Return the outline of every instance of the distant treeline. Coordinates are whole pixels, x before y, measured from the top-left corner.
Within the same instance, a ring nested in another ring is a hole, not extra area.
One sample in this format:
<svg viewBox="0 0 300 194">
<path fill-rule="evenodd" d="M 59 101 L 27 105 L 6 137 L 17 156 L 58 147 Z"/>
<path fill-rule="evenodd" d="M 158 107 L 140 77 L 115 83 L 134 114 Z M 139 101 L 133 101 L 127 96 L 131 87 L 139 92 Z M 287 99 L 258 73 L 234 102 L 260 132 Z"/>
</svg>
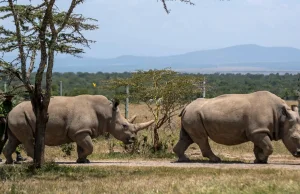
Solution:
<svg viewBox="0 0 300 194">
<path fill-rule="evenodd" d="M 284 99 L 289 98 L 296 98 L 297 94 L 296 91 L 300 89 L 299 82 L 300 75 L 286 74 L 283 75 L 277 74 L 264 75 L 260 74 L 221 74 L 217 73 L 215 74 L 196 74 L 196 76 L 204 76 L 206 81 L 206 97 L 211 98 L 222 94 L 231 93 L 248 93 L 260 90 L 267 90 L 279 96 Z M 110 98 L 117 92 L 123 92 L 123 88 L 118 88 L 114 91 L 110 91 L 106 90 L 101 87 L 102 82 L 114 78 L 127 78 L 131 76 L 131 73 L 127 72 L 121 73 L 104 73 L 100 72 L 96 73 L 81 73 L 83 72 L 74 73 L 70 72 L 66 73 L 59 73 L 53 73 L 52 95 L 59 95 L 60 93 L 59 87 L 60 81 L 62 81 L 63 89 L 63 95 L 68 96 L 73 96 L 81 94 L 101 94 Z M 199 97 L 202 97 L 202 92 L 200 91 L 202 86 L 199 83 Z M 3 91 L 4 82 L 3 78 L 0 82 Z M 15 82 L 11 83 L 15 85 Z"/>
</svg>

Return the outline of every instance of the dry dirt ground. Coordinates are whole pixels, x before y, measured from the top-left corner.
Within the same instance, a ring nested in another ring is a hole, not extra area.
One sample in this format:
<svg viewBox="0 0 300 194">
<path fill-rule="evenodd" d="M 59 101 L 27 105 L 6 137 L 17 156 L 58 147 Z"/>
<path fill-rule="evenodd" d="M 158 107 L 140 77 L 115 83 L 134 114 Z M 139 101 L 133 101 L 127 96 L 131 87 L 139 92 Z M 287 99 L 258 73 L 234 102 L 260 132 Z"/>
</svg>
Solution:
<svg viewBox="0 0 300 194">
<path fill-rule="evenodd" d="M 174 159 L 160 159 L 150 160 L 152 159 L 146 160 L 137 159 L 101 160 L 93 160 L 88 164 L 78 164 L 73 160 L 65 160 L 60 158 L 53 160 L 60 165 L 77 166 L 120 166 L 135 167 L 133 166 L 140 167 L 158 167 L 191 168 L 207 168 L 226 169 L 230 168 L 241 169 L 281 169 L 300 170 L 300 157 L 299 159 L 286 155 L 278 155 L 270 156 L 268 164 L 255 164 L 252 162 L 254 158 L 251 154 L 244 154 L 242 158 L 236 158 L 232 156 L 228 155 L 224 156 L 227 158 L 226 161 L 222 161 L 221 163 L 210 163 L 206 160 L 193 159 L 193 156 L 190 162 L 183 163 L 179 163 Z M 3 165 L 5 161 L 2 161 L 0 165 Z M 30 162 L 29 160 L 25 162 Z"/>
<path fill-rule="evenodd" d="M 281 169 L 300 170 L 300 158 L 296 158 L 290 155 L 282 155 L 278 154 L 272 155 L 269 158 L 268 164 L 253 164 L 254 158 L 253 153 L 244 153 L 238 156 L 230 154 L 223 153 L 221 158 L 227 158 L 220 163 L 209 163 L 208 160 L 203 160 L 199 152 L 193 151 L 188 154 L 191 159 L 191 162 L 179 163 L 174 159 L 111 159 L 104 159 L 100 160 L 90 159 L 91 162 L 88 164 L 78 164 L 73 160 L 69 159 L 59 158 L 53 160 L 60 165 L 77 166 L 120 166 L 135 167 L 133 166 L 142 167 L 158 167 L 191 168 L 207 168 L 226 169 L 230 168 L 241 169 Z M 31 162 L 33 159 L 26 161 L 27 162 Z M 0 165 L 4 164 L 4 160 Z"/>
<path fill-rule="evenodd" d="M 59 159 L 59 160 L 54 161 L 60 165 L 79 166 L 120 166 L 135 167 L 133 166 L 142 167 L 170 167 L 179 168 L 177 167 L 184 168 L 209 168 L 226 169 L 230 168 L 241 169 L 281 169 L 300 170 L 300 159 L 292 159 L 289 157 L 275 155 L 277 156 L 271 156 L 268 164 L 255 164 L 249 161 L 245 162 L 233 158 L 229 161 L 224 161 L 220 163 L 210 163 L 206 160 L 191 160 L 191 162 L 183 163 L 179 163 L 174 160 L 137 160 L 133 159 L 127 160 L 94 160 L 87 164 L 78 164 L 73 161 L 68 161 Z M 245 158 L 247 161 L 250 157 L 249 158 Z"/>
</svg>

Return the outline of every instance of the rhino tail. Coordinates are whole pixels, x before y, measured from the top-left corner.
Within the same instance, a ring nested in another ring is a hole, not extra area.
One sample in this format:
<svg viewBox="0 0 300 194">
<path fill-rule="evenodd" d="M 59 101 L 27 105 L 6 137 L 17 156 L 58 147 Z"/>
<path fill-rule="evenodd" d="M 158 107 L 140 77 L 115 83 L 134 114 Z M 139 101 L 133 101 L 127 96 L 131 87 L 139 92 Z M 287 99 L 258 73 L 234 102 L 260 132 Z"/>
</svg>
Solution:
<svg viewBox="0 0 300 194">
<path fill-rule="evenodd" d="M 6 143 L 8 139 L 8 129 L 9 131 L 7 121 L 8 121 L 8 117 L 7 116 L 5 120 L 6 120 L 4 129 L 4 133 L 3 134 L 0 138 L 0 154 L 2 153 L 4 146 Z"/>
<path fill-rule="evenodd" d="M 184 139 L 186 141 L 193 142 L 192 138 L 190 136 L 187 131 L 186 131 L 182 125 L 181 126 L 180 135 L 180 139 Z"/>
<path fill-rule="evenodd" d="M 188 141 L 193 142 L 192 138 L 190 136 L 186 130 L 185 129 L 182 123 L 182 121 L 181 123 L 180 138 L 185 140 Z M 187 105 L 185 105 L 181 112 L 178 116 L 181 117 L 181 120 L 183 119 L 182 116 L 183 117 L 186 111 L 186 109 Z"/>
<path fill-rule="evenodd" d="M 181 117 L 184 115 L 185 111 L 187 105 L 185 105 L 182 110 L 178 116 Z"/>
<path fill-rule="evenodd" d="M 24 112 L 24 116 L 27 123 L 31 130 L 32 134 L 31 133 L 32 137 L 35 137 L 35 131 L 33 127 L 32 125 L 31 127 L 30 120 L 31 119 L 29 119 L 27 114 Z"/>
</svg>

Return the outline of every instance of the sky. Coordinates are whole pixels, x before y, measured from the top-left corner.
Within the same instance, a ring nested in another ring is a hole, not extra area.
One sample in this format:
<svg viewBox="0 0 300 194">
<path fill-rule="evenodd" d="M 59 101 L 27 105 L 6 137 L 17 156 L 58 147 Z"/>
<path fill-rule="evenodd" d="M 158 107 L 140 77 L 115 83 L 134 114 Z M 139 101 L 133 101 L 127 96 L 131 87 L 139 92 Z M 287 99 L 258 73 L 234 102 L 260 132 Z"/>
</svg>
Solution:
<svg viewBox="0 0 300 194">
<path fill-rule="evenodd" d="M 92 32 L 85 33 L 86 38 L 98 41 L 86 50 L 85 56 L 96 58 L 110 58 L 124 55 L 147 56 L 161 56 L 181 54 L 194 51 L 210 49 L 214 49 L 243 44 L 257 44 L 263 46 L 284 46 L 300 48 L 300 27 L 299 23 L 300 13 L 300 0 L 229 0 L 191 0 L 195 3 L 194 7 L 178 1 L 167 1 L 169 9 L 171 10 L 170 14 L 166 13 L 160 0 L 87 0 L 74 10 L 76 13 L 80 13 L 87 17 L 94 18 L 98 20 L 99 29 Z M 57 0 L 57 7 L 66 7 L 69 1 L 63 0 Z"/>
</svg>

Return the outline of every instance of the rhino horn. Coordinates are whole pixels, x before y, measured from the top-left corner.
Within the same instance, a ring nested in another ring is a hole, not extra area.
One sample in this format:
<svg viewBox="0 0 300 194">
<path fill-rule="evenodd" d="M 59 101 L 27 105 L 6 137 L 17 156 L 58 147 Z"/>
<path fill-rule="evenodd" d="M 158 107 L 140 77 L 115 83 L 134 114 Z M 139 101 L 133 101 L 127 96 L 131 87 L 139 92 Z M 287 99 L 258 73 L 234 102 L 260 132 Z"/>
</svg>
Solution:
<svg viewBox="0 0 300 194">
<path fill-rule="evenodd" d="M 153 123 L 154 123 L 154 120 L 153 120 L 146 122 L 142 123 L 134 124 L 135 132 L 137 132 L 143 129 L 148 127 L 149 126 Z"/>
<path fill-rule="evenodd" d="M 137 116 L 138 115 L 135 115 L 129 119 L 128 120 L 129 123 L 133 123 L 135 120 Z"/>
</svg>

